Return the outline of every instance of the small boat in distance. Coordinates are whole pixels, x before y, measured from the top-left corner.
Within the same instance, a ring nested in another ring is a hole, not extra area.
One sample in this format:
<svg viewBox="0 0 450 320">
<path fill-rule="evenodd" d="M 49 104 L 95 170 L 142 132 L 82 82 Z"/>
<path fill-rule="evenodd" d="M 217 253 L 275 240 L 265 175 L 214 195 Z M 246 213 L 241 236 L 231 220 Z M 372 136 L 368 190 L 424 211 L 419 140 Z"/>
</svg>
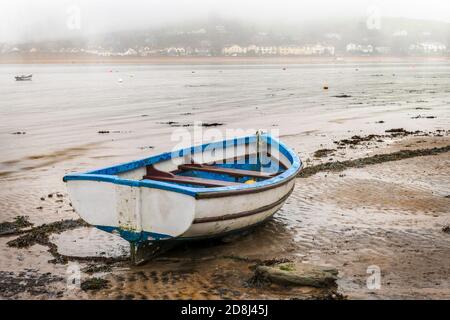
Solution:
<svg viewBox="0 0 450 320">
<path fill-rule="evenodd" d="M 251 228 L 268 220 L 280 209 L 293 190 L 297 175 L 303 164 L 296 153 L 267 133 L 210 143 L 152 156 L 147 158 L 84 173 L 70 174 L 64 177 L 73 206 L 82 219 L 100 229 L 120 236 L 131 243 L 131 257 L 134 263 L 139 264 L 150 259 L 147 249 L 152 246 L 161 247 L 163 243 L 172 243 L 180 241 L 222 237 Z"/>
<path fill-rule="evenodd" d="M 15 76 L 15 80 L 18 81 L 31 81 L 32 79 L 32 74 L 28 74 L 30 75 L 25 75 Z"/>
</svg>

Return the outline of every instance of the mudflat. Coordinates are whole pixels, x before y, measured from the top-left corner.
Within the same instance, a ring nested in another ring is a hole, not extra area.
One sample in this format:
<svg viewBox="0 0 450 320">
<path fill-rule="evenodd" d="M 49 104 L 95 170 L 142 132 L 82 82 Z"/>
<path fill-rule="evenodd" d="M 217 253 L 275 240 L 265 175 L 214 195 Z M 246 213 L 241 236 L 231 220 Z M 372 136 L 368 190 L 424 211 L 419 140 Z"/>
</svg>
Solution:
<svg viewBox="0 0 450 320">
<path fill-rule="evenodd" d="M 450 93 L 449 89 L 450 65 L 443 63 L 361 64 L 350 65 L 292 65 L 284 70 L 278 65 L 221 66 L 60 65 L 0 66 L 1 99 L 0 153 L 0 297 L 10 299 L 22 298 L 175 299 L 278 298 L 282 299 L 423 298 L 442 299 L 450 297 L 450 233 L 450 151 Z M 86 170 L 135 159 L 170 150 L 176 142 L 171 139 L 174 130 L 193 130 L 194 120 L 218 124 L 210 128 L 225 134 L 225 129 L 265 129 L 279 134 L 281 140 L 295 149 L 305 163 L 305 171 L 297 178 L 295 190 L 280 211 L 268 223 L 241 237 L 181 245 L 143 266 L 130 266 L 128 244 L 117 237 L 92 228 L 79 220 L 71 205 L 61 178 L 65 173 Z M 302 262 L 314 265 L 327 265 L 339 271 L 336 288 L 290 287 L 253 281 L 255 267 L 281 262 Z M 367 282 L 375 265 L 381 272 L 381 287 L 372 289 Z M 15 83 L 12 74 L 24 71 L 35 74 L 31 83 Z M 67 284 L 74 270 L 82 274 L 79 290 Z"/>
</svg>

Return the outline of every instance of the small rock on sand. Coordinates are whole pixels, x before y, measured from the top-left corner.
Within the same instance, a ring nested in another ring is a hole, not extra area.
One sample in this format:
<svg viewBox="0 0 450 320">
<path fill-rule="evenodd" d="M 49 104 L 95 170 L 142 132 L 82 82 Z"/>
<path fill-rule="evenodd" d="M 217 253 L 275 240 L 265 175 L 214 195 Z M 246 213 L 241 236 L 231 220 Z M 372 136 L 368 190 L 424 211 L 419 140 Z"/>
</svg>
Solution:
<svg viewBox="0 0 450 320">
<path fill-rule="evenodd" d="M 258 266 L 255 271 L 255 275 L 259 278 L 268 280 L 275 283 L 292 286 L 308 286 L 322 288 L 334 286 L 337 279 L 338 271 L 332 267 L 318 266 L 297 262 L 289 262 L 268 266 Z"/>
<path fill-rule="evenodd" d="M 85 280 L 81 284 L 81 289 L 84 291 L 94 290 L 98 290 L 103 289 L 108 287 L 108 282 L 106 279 L 98 278 L 94 278 L 96 277 Z"/>
</svg>

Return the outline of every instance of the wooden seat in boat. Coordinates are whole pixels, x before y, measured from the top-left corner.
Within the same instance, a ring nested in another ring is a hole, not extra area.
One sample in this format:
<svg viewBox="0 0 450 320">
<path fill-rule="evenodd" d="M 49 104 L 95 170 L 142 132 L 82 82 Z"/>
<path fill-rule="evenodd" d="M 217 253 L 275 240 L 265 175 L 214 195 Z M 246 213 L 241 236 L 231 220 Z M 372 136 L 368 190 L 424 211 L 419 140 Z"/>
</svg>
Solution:
<svg viewBox="0 0 450 320">
<path fill-rule="evenodd" d="M 147 166 L 146 169 L 147 170 L 146 175 L 143 176 L 143 179 L 147 179 L 168 182 L 182 183 L 185 184 L 199 185 L 207 187 L 223 187 L 240 185 L 241 183 L 220 180 L 208 179 L 201 178 L 195 177 L 183 176 L 175 175 L 169 172 L 161 171 L 156 169 L 152 166 Z"/>
<path fill-rule="evenodd" d="M 185 164 L 177 166 L 179 170 L 192 170 L 208 172 L 221 174 L 225 174 L 236 177 L 250 177 L 255 178 L 268 179 L 276 175 L 276 174 L 264 172 L 248 170 L 229 168 L 219 167 L 210 165 L 200 164 Z"/>
</svg>

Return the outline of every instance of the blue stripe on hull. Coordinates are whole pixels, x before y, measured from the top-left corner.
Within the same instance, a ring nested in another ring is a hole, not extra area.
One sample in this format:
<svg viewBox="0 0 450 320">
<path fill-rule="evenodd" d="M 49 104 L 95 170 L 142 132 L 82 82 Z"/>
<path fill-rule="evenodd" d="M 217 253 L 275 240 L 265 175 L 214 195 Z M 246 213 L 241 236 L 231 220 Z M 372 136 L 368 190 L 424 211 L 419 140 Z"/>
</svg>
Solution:
<svg viewBox="0 0 450 320">
<path fill-rule="evenodd" d="M 144 242 L 167 241 L 174 241 L 178 242 L 189 241 L 195 241 L 211 239 L 215 239 L 230 235 L 237 234 L 250 230 L 259 226 L 265 223 L 273 217 L 276 212 L 273 213 L 273 214 L 263 220 L 258 222 L 238 229 L 222 232 L 217 234 L 200 236 L 192 237 L 172 237 L 168 235 L 162 234 L 143 231 L 139 232 L 126 231 L 116 227 L 102 226 L 94 226 L 99 229 L 106 232 L 119 234 L 123 239 L 129 242 L 137 243 Z"/>
<path fill-rule="evenodd" d="M 302 163 L 297 154 L 288 148 L 281 142 L 268 135 L 262 135 L 261 138 L 265 140 L 267 144 L 277 147 L 280 152 L 291 162 L 291 166 L 284 172 L 272 178 L 252 184 L 245 184 L 237 186 L 206 188 L 178 185 L 161 181 L 147 180 L 133 180 L 120 178 L 117 174 L 137 169 L 138 168 L 190 154 L 202 152 L 207 148 L 225 148 L 231 145 L 238 145 L 256 142 L 256 136 L 245 137 L 205 144 L 180 150 L 170 153 L 165 153 L 147 158 L 114 166 L 79 174 L 71 174 L 64 176 L 63 181 L 79 180 L 98 181 L 130 186 L 135 187 L 143 187 L 154 188 L 181 193 L 194 197 L 203 193 L 208 193 L 245 190 L 262 188 L 274 184 L 278 184 L 293 177 L 302 168 Z"/>
<path fill-rule="evenodd" d="M 124 239 L 130 242 L 152 241 L 156 241 L 165 240 L 173 238 L 173 237 L 169 235 L 151 232 L 141 231 L 143 232 L 136 232 L 122 229 L 117 227 L 105 226 L 94 226 L 103 231 L 120 235 Z"/>
</svg>

